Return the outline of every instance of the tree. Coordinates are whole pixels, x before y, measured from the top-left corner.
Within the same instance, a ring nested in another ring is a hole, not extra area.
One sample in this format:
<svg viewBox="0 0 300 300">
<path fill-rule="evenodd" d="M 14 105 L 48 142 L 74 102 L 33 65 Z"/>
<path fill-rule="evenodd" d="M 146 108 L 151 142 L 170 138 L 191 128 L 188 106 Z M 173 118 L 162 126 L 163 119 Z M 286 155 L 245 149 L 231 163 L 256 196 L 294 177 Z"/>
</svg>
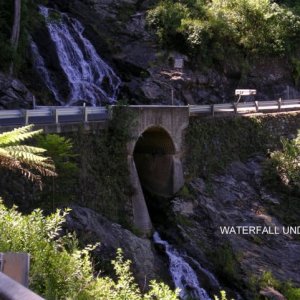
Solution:
<svg viewBox="0 0 300 300">
<path fill-rule="evenodd" d="M 38 135 L 43 131 L 41 130 L 32 131 L 34 125 L 29 125 L 23 127 L 14 129 L 13 131 L 5 132 L 0 135 L 0 167 L 6 168 L 10 170 L 19 171 L 25 176 L 29 179 L 39 184 L 40 188 L 42 183 L 41 180 L 41 175 L 46 176 L 56 176 L 55 167 L 51 159 L 48 157 L 43 156 L 43 154 L 46 150 L 42 148 L 24 145 L 22 145 L 19 143 Z"/>
<path fill-rule="evenodd" d="M 17 50 L 19 41 L 20 31 L 21 13 L 21 0 L 15 0 L 14 3 L 14 18 L 12 30 L 11 39 L 10 39 L 12 47 L 14 50 L 15 51 Z M 10 69 L 9 71 L 12 76 L 13 70 L 13 62 L 11 62 Z"/>
</svg>

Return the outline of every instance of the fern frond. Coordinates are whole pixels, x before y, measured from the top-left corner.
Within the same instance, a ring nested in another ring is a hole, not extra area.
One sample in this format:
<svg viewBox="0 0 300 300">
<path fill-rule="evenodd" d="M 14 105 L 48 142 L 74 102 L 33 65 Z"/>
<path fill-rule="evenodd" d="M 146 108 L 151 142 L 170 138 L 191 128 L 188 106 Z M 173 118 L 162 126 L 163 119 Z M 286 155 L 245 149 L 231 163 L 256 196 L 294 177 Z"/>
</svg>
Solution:
<svg viewBox="0 0 300 300">
<path fill-rule="evenodd" d="M 36 182 L 42 189 L 42 184 L 41 175 L 46 176 L 57 176 L 53 162 L 50 157 L 42 156 L 47 151 L 42 148 L 24 145 L 19 145 L 17 144 L 25 140 L 33 137 L 43 131 L 41 130 L 32 131 L 33 125 L 29 125 L 24 127 L 18 128 L 12 131 L 0 134 L 0 166 L 14 171 L 19 171 L 26 177 L 30 180 Z"/>
<path fill-rule="evenodd" d="M 23 145 L 14 145 L 10 146 L 6 146 L 1 149 L 4 149 L 9 152 L 18 151 L 22 151 L 35 154 L 41 154 L 46 152 L 47 150 L 43 148 L 31 146 Z"/>
<path fill-rule="evenodd" d="M 48 157 L 41 156 L 27 151 L 25 151 L 20 147 L 16 148 L 13 146 L 9 147 L 5 147 L 4 149 L 11 157 L 15 157 L 17 159 L 21 161 L 31 163 L 29 162 L 36 163 L 42 162 L 48 160 Z"/>
<path fill-rule="evenodd" d="M 43 132 L 42 131 L 42 130 L 31 131 L 34 125 L 28 125 L 23 127 L 22 127 L 14 129 L 14 130 L 0 134 L 0 146 L 13 145 L 13 144 L 21 142 L 25 140 L 33 137 Z"/>
</svg>

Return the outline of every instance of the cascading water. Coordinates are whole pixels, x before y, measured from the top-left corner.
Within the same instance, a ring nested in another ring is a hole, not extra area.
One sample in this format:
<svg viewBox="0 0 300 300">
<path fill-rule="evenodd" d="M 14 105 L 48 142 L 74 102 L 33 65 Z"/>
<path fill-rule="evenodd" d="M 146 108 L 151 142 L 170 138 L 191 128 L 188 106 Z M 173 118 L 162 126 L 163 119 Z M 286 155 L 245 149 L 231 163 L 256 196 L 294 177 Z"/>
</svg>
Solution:
<svg viewBox="0 0 300 300">
<path fill-rule="evenodd" d="M 68 99 L 63 104 L 70 105 L 74 104 L 78 101 L 84 101 L 94 106 L 106 103 L 112 103 L 116 101 L 117 94 L 121 81 L 111 68 L 100 58 L 95 49 L 89 40 L 83 36 L 84 27 L 79 21 L 55 10 L 40 5 L 40 13 L 45 19 L 48 31 L 56 49 L 60 65 L 68 81 L 69 91 Z M 50 89 L 55 96 L 55 91 L 47 79 L 45 72 L 41 75 L 49 89 Z M 59 95 L 57 95 L 57 100 L 59 99 Z"/>
<path fill-rule="evenodd" d="M 50 73 L 46 67 L 44 59 L 41 55 L 38 48 L 37 44 L 30 38 L 30 44 L 32 56 L 34 59 L 34 65 L 36 70 L 43 80 L 45 84 L 54 96 L 55 100 L 63 104 L 62 99 L 54 82 L 51 77 Z"/>
<path fill-rule="evenodd" d="M 156 231 L 153 236 L 153 239 L 155 243 L 159 244 L 164 246 L 166 254 L 168 255 L 170 262 L 170 272 L 174 283 L 176 287 L 180 289 L 180 298 L 184 300 L 186 299 L 211 300 L 206 291 L 201 287 L 196 274 L 189 264 L 185 261 L 173 247 L 167 242 L 162 240 Z"/>
</svg>

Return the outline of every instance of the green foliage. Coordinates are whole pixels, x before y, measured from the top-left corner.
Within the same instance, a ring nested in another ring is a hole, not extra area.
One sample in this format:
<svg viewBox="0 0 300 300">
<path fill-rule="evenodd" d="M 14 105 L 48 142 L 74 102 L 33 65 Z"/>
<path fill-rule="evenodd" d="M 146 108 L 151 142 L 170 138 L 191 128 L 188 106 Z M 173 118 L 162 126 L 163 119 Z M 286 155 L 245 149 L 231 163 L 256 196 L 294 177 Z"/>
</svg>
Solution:
<svg viewBox="0 0 300 300">
<path fill-rule="evenodd" d="M 23 127 L 17 128 L 11 131 L 0 134 L 0 166 L 14 171 L 19 171 L 29 179 L 36 182 L 41 186 L 41 177 L 39 174 L 46 176 L 56 176 L 55 169 L 52 161 L 49 157 L 45 157 L 43 154 L 46 150 L 40 147 L 36 147 L 24 145 L 20 145 L 20 143 L 35 136 L 40 134 L 43 131 L 39 130 L 33 131 L 33 125 L 29 125 Z"/>
<path fill-rule="evenodd" d="M 286 299 L 291 300 L 296 300 L 300 299 L 300 288 L 295 288 L 292 283 L 288 282 L 287 282 L 283 284 L 281 289 L 282 291 L 282 292 L 286 298 Z"/>
<path fill-rule="evenodd" d="M 225 244 L 220 247 L 219 247 L 213 251 L 210 251 L 208 254 L 211 260 L 216 268 L 217 273 L 224 281 L 238 286 L 241 277 L 240 276 L 241 271 L 240 270 L 239 264 L 237 260 L 236 254 L 234 253 L 232 248 L 229 243 L 225 243 Z"/>
<path fill-rule="evenodd" d="M 47 299 L 55 300 L 64 299 L 79 299 L 90 300 L 88 299 L 119 300 L 123 299 L 132 300 L 176 300 L 178 293 L 170 290 L 166 285 L 152 281 L 149 292 L 143 295 L 134 281 L 130 268 L 130 262 L 123 259 L 122 253 L 119 249 L 116 260 L 113 261 L 114 268 L 118 279 L 115 281 L 108 277 L 94 277 L 93 272 L 93 268 L 90 257 L 90 252 L 94 247 L 89 246 L 82 250 L 78 249 L 78 242 L 74 234 L 62 235 L 61 230 L 64 221 L 68 211 L 56 211 L 54 214 L 44 217 L 41 210 L 37 209 L 28 215 L 23 215 L 16 211 L 16 206 L 8 210 L 0 201 L 0 252 L 26 252 L 31 255 L 30 278 L 30 288 Z"/>
<path fill-rule="evenodd" d="M 279 289 L 280 287 L 280 282 L 276 279 L 274 277 L 272 273 L 273 272 L 268 271 L 264 271 L 262 275 L 258 282 L 260 289 L 268 287 L 272 287 L 276 289 Z"/>
<path fill-rule="evenodd" d="M 199 55 L 207 58 L 208 56 L 219 59 L 224 59 L 229 54 L 239 52 L 244 55 L 255 55 L 259 54 L 268 55 L 280 55 L 289 53 L 299 41 L 300 25 L 300 17 L 295 14 L 288 8 L 268 0 L 224 0 L 201 1 L 197 0 L 181 1 L 162 1 L 155 7 L 148 12 L 147 20 L 150 27 L 156 30 L 159 39 L 163 45 L 173 47 L 177 45 L 178 37 L 180 41 L 184 40 L 190 54 Z"/>
<path fill-rule="evenodd" d="M 227 166 L 232 161 L 246 158 L 250 155 L 257 152 L 266 152 L 267 144 L 269 139 L 267 133 L 259 119 L 251 118 L 243 118 L 221 119 L 214 118 L 205 120 L 201 119 L 191 120 L 185 137 L 185 141 L 188 154 L 185 163 L 187 167 L 187 177 L 192 178 L 196 176 L 201 176 L 208 177 L 213 173 L 221 170 Z"/>
<path fill-rule="evenodd" d="M 77 155 L 73 153 L 73 142 L 69 139 L 65 137 L 54 134 L 48 134 L 46 135 L 41 135 L 37 137 L 37 143 L 38 147 L 46 149 L 49 156 L 52 157 L 55 164 L 58 175 L 62 174 L 65 176 L 69 176 L 73 174 L 78 170 L 77 166 L 73 160 Z"/>
<path fill-rule="evenodd" d="M 10 38 L 12 29 L 14 9 L 14 1 L 0 0 L 0 70 L 6 72 L 12 60 L 14 63 L 14 72 L 16 73 L 20 72 L 22 68 L 25 64 L 25 60 L 26 52 L 28 44 L 28 32 L 38 24 L 41 18 L 38 13 L 36 1 L 32 0 L 22 0 L 21 13 L 21 17 L 19 45 L 16 50 L 11 47 Z"/>
<path fill-rule="evenodd" d="M 291 300 L 298 300 L 300 296 L 300 288 L 295 288 L 293 284 L 292 283 L 288 281 L 282 282 L 276 279 L 272 273 L 271 271 L 264 271 L 260 277 L 254 276 L 251 278 L 250 282 L 250 286 L 253 293 L 254 293 L 255 299 L 260 299 L 259 294 L 260 291 L 265 288 L 270 287 L 275 288 L 273 289 L 277 290 L 284 295 L 286 299 Z"/>
<path fill-rule="evenodd" d="M 47 135 L 41 135 L 37 137 L 36 142 L 37 146 L 46 149 L 49 156 L 53 158 L 54 163 L 56 167 L 56 171 L 58 175 L 56 178 L 45 180 L 45 186 L 41 198 L 45 205 L 42 206 L 45 208 L 51 208 L 53 209 L 58 206 L 70 202 L 74 197 L 74 188 L 79 171 L 76 161 L 77 156 L 74 152 L 73 147 L 73 143 L 71 139 L 55 134 L 49 134 Z"/>
<path fill-rule="evenodd" d="M 226 293 L 223 289 L 221 292 L 220 290 L 221 298 L 217 297 L 219 296 L 214 296 L 214 300 L 227 300 L 228 299 L 226 295 Z M 232 298 L 231 300 L 233 300 Z"/>
<path fill-rule="evenodd" d="M 112 119 L 109 123 L 108 127 L 104 129 L 102 128 L 96 131 L 92 134 L 86 134 L 84 131 L 80 133 L 76 133 L 76 138 L 74 138 L 75 148 L 78 155 L 78 161 L 80 172 L 77 186 L 74 192 L 80 195 L 82 203 L 100 212 L 109 218 L 124 225 L 128 226 L 130 222 L 130 211 L 127 211 L 127 204 L 132 191 L 129 176 L 127 161 L 127 142 L 132 138 L 130 133 L 135 121 L 135 117 L 131 111 L 125 106 L 120 105 L 114 107 Z"/>
<path fill-rule="evenodd" d="M 277 150 L 271 153 L 270 152 L 270 157 L 265 163 L 263 176 L 264 184 L 271 190 L 275 191 L 281 198 L 280 204 L 269 208 L 271 212 L 283 220 L 285 224 L 298 226 L 299 222 L 300 206 L 299 198 L 300 192 L 300 135 L 298 132 L 298 136 L 292 140 L 282 138 L 281 141 L 282 150 Z"/>
<path fill-rule="evenodd" d="M 270 156 L 270 160 L 266 163 L 266 168 L 269 168 L 270 173 L 277 174 L 279 177 L 282 184 L 293 187 L 299 189 L 300 187 L 300 133 L 298 133 L 297 139 L 290 140 L 283 138 L 281 139 L 282 147 L 282 151 L 274 151 Z"/>
<path fill-rule="evenodd" d="M 180 33 L 181 20 L 186 18 L 189 16 L 189 12 L 187 6 L 179 2 L 176 2 L 170 0 L 164 1 L 159 3 L 154 9 L 149 11 L 147 18 L 149 26 L 152 28 L 156 29 L 159 39 L 163 45 L 167 46 L 173 42 L 178 36 L 179 31 Z"/>
</svg>

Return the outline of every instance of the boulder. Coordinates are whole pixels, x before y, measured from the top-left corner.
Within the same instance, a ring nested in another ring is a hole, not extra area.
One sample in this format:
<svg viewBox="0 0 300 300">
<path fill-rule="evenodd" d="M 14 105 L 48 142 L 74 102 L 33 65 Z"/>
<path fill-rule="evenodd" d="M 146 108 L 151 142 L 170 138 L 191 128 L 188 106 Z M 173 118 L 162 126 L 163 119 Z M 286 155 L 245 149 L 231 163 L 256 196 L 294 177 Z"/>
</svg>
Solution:
<svg viewBox="0 0 300 300">
<path fill-rule="evenodd" d="M 72 205 L 71 208 L 72 209 L 66 219 L 65 230 L 75 232 L 82 243 L 88 244 L 100 242 L 100 246 L 96 250 L 95 255 L 98 260 L 102 262 L 102 265 L 110 265 L 110 261 L 115 258 L 117 249 L 119 248 L 123 249 L 125 258 L 131 260 L 134 274 L 136 279 L 140 286 L 145 288 L 145 284 L 149 283 L 150 280 L 157 279 L 169 280 L 168 269 L 161 257 L 156 252 L 151 241 L 148 239 L 140 238 L 118 224 L 111 222 L 96 212 L 88 208 L 81 207 L 76 205 Z"/>
<path fill-rule="evenodd" d="M 31 108 L 33 104 L 34 97 L 26 87 L 20 80 L 16 79 L 2 73 L 0 73 L 0 109 L 8 109 L 27 108 Z"/>
</svg>

